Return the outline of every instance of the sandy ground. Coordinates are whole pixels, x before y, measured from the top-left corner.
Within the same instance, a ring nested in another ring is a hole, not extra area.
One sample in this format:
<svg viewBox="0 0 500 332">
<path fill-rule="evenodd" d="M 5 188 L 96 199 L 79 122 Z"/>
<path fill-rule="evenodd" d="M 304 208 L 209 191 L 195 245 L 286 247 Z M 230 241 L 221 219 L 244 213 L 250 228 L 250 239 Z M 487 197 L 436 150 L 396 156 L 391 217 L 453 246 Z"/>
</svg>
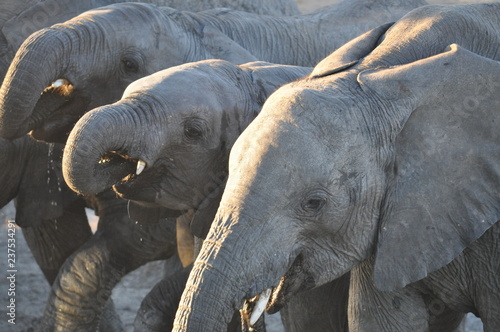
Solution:
<svg viewBox="0 0 500 332">
<path fill-rule="evenodd" d="M 21 231 L 17 229 L 15 236 L 16 244 L 16 267 L 15 292 L 16 314 L 15 325 L 8 323 L 7 306 L 11 297 L 7 294 L 11 283 L 7 279 L 8 274 L 7 259 L 7 242 L 8 238 L 7 225 L 9 219 L 13 219 L 15 214 L 14 207 L 11 204 L 0 210 L 0 252 L 4 253 L 0 261 L 0 270 L 5 277 L 0 278 L 0 331 L 32 331 L 31 326 L 36 325 L 36 319 L 42 315 L 45 303 L 49 293 L 49 286 L 35 262 L 25 242 Z M 113 291 L 113 299 L 124 324 L 126 332 L 133 331 L 133 319 L 142 299 L 159 279 L 163 270 L 163 264 L 159 262 L 153 262 L 127 275 Z M 304 13 L 338 2 L 337 0 L 297 0 L 299 7 Z M 282 332 L 283 328 L 280 321 L 279 314 L 267 317 L 268 332 Z M 479 320 L 470 314 L 467 319 L 465 330 L 469 332 L 477 332 L 482 331 L 482 326 Z M 481 1 L 467 0 L 429 0 L 430 4 L 471 3 L 476 3 Z"/>
</svg>

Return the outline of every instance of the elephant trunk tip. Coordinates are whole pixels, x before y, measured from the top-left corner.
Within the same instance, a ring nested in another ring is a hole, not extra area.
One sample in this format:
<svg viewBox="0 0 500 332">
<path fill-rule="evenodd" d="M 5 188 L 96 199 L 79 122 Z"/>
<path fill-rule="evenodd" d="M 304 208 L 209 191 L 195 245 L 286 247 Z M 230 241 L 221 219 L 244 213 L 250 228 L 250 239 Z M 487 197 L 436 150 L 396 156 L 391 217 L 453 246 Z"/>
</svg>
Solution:
<svg viewBox="0 0 500 332">
<path fill-rule="evenodd" d="M 66 146 L 63 158 L 63 175 L 65 180 L 70 188 L 77 193 L 89 195 L 97 194 L 112 187 L 116 184 L 122 181 L 127 181 L 141 174 L 147 168 L 147 163 L 141 159 L 136 159 L 126 156 L 120 154 L 115 151 L 109 151 L 97 155 L 92 158 L 84 152 L 82 155 L 74 152 L 76 147 L 67 145 Z"/>
</svg>

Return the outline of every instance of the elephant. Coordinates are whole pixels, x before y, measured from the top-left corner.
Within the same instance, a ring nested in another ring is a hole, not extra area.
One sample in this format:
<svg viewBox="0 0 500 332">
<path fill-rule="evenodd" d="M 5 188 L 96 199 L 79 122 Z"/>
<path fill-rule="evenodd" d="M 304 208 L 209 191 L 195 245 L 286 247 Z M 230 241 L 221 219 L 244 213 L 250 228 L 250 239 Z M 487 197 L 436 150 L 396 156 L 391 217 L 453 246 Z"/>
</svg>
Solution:
<svg viewBox="0 0 500 332">
<path fill-rule="evenodd" d="M 88 10 L 116 3 L 127 2 L 133 2 L 124 0 L 18 0 L 16 1 L 3 1 L 0 5 L 0 48 L 0 80 L 3 80 L 10 64 L 21 44 L 34 32 L 57 23 L 64 22 Z M 257 0 L 136 0 L 135 2 L 142 2 L 171 7 L 181 10 L 192 11 L 199 11 L 221 7 L 231 8 L 245 11 L 278 16 L 285 15 L 299 15 L 299 10 L 294 0 L 275 0 L 271 1 Z"/>
<path fill-rule="evenodd" d="M 115 194 L 111 191 L 94 196 L 80 196 L 67 187 L 62 176 L 61 163 L 63 145 L 36 141 L 27 135 L 12 141 L 0 139 L 0 149 L 3 159 L 0 180 L 4 187 L 0 195 L 0 206 L 4 206 L 14 198 L 16 210 L 15 221 L 20 227 L 38 265 L 52 288 L 53 295 L 57 300 L 53 307 L 47 306 L 50 313 L 42 319 L 40 330 L 53 330 L 55 323 L 55 316 L 64 314 L 65 309 L 75 314 L 79 310 L 84 311 L 88 320 L 90 312 L 96 318 L 102 310 L 105 319 L 86 322 L 105 331 L 121 330 L 121 324 L 112 300 L 107 302 L 111 288 L 126 273 L 151 260 L 170 258 L 176 251 L 175 223 L 170 220 L 155 221 L 149 226 L 137 225 L 128 218 L 126 201 L 114 198 Z M 101 219 L 98 231 L 93 236 L 87 218 L 85 207 L 93 208 Z M 97 279 L 93 285 L 90 281 L 96 278 L 88 277 L 99 267 L 98 262 L 106 266 L 106 273 L 112 277 Z M 94 297 L 87 299 L 93 291 L 97 294 L 97 299 L 101 301 L 96 303 Z M 90 258 L 95 266 L 91 266 L 85 260 Z M 98 288 L 95 292 L 91 286 Z M 66 323 L 66 328 L 72 326 Z M 65 287 L 58 286 L 65 283 Z"/>
<path fill-rule="evenodd" d="M 307 75 L 312 69 L 308 68 L 271 64 L 263 62 L 253 62 L 238 66 L 224 60 L 204 60 L 167 69 L 141 79 L 131 84 L 120 101 L 90 111 L 77 122 L 68 139 L 63 160 L 65 179 L 72 189 L 80 193 L 99 192 L 112 186 L 117 194 L 125 199 L 155 204 L 171 209 L 196 210 L 189 229 L 199 238 L 205 237 L 219 202 L 227 171 L 227 162 L 230 149 L 241 132 L 256 116 L 267 96 L 279 86 Z M 165 299 L 165 294 L 174 294 L 169 278 L 155 287 L 144 300 L 135 323 L 137 331 L 172 330 L 173 318 L 165 314 L 180 298 L 175 301 L 171 296 Z M 339 307 L 345 310 L 333 310 L 345 318 L 348 284 L 348 279 L 344 278 L 324 288 L 323 293 L 334 294 L 338 297 Z M 288 308 L 292 317 L 283 321 L 289 332 L 307 316 L 300 314 L 303 310 Z M 346 323 L 336 317 L 324 322 L 330 326 Z M 193 95 L 192 91 L 203 91 Z M 317 331 L 325 331 L 318 326 Z"/>
<path fill-rule="evenodd" d="M 0 193 L 0 208 L 4 206 L 16 197 L 16 211 L 15 220 L 17 225 L 21 227 L 23 233 L 36 261 L 49 284 L 53 283 L 64 260 L 91 237 L 92 233 L 86 215 L 85 208 L 86 204 L 82 196 L 78 195 L 66 186 L 62 176 L 61 163 L 63 148 L 62 144 L 50 144 L 38 142 L 27 136 L 11 141 L 0 138 L 0 149 L 2 157 L 0 179 L 3 189 Z"/>
<path fill-rule="evenodd" d="M 156 260 L 163 260 L 173 257 L 176 253 L 176 243 L 175 221 L 168 218 L 155 218 L 150 222 L 146 224 L 137 223 L 130 219 L 126 211 L 127 202 L 119 199 L 110 199 L 109 195 L 115 197 L 111 190 L 96 196 L 101 203 L 99 227 L 95 234 L 67 260 L 61 268 L 56 282 L 52 288 L 46 308 L 38 331 L 71 330 L 81 330 L 90 331 L 101 330 L 102 322 L 114 321 L 101 312 L 109 305 L 112 288 L 120 281 L 123 276 L 148 262 Z M 121 330 L 120 322 L 115 322 L 106 331 Z"/>
<path fill-rule="evenodd" d="M 115 284 L 124 273 L 153 259 L 172 253 L 171 234 L 161 239 L 157 236 L 154 243 L 166 245 L 159 253 L 152 254 L 151 249 L 144 245 L 138 246 L 131 238 L 121 253 L 115 252 L 119 246 L 116 239 L 116 234 L 128 235 L 132 228 L 127 219 L 127 203 L 116 203 L 112 193 L 89 198 L 77 197 L 65 186 L 60 175 L 56 175 L 51 169 L 60 169 L 61 147 L 56 148 L 52 145 L 35 144 L 29 139 L 19 139 L 18 143 L 1 142 L 5 147 L 5 154 L 17 156 L 19 160 L 4 167 L 4 171 L 16 166 L 16 171 L 6 171 L 3 181 L 11 188 L 17 188 L 20 192 L 9 191 L 6 203 L 15 196 L 17 203 L 16 223 L 22 226 L 22 230 L 35 257 L 50 284 L 55 284 L 51 294 L 51 300 L 75 304 L 70 298 L 80 296 L 80 307 L 71 312 L 90 312 L 99 313 L 110 291 L 99 297 L 98 305 L 89 301 L 92 290 L 82 286 L 80 269 L 89 267 L 77 263 L 84 261 L 86 256 L 96 257 L 116 267 L 130 249 L 135 247 L 135 252 L 128 259 L 127 268 L 119 268 L 120 273 L 111 274 L 114 279 L 108 280 L 97 272 L 86 271 L 94 280 L 101 290 Z M 0 75 L 2 79 L 17 50 L 28 36 L 42 28 L 67 20 L 90 9 L 124 1 L 112 0 L 89 0 L 77 1 L 65 0 L 26 1 L 0 3 Z M 143 0 L 138 2 L 142 2 L 185 9 L 198 10 L 221 6 L 276 15 L 289 15 L 298 13 L 297 4 L 291 0 L 267 1 L 215 1 Z M 60 276 L 56 279 L 57 273 L 66 258 L 90 238 L 91 234 L 83 208 L 86 206 L 100 210 L 100 224 L 106 224 L 98 230 L 96 236 L 69 261 Z M 106 325 L 106 321 L 101 321 L 100 330 L 110 331 L 114 329 L 120 329 L 118 319 L 110 303 L 111 311 L 103 313 L 115 326 Z M 55 304 L 49 302 L 44 321 L 57 325 Z M 146 231 L 142 230 L 134 235 L 146 239 L 159 229 L 151 228 Z M 49 164 L 37 157 L 47 149 L 51 152 L 44 156 L 53 156 Z M 16 183 L 12 174 L 17 174 L 23 170 L 22 183 Z M 149 249 L 137 257 L 133 255 L 141 252 L 138 248 Z M 63 279 L 67 289 L 59 288 Z M 51 329 L 49 323 L 44 323 L 44 328 Z M 85 304 L 91 305 L 91 309 L 87 311 Z M 95 252 L 96 248 L 101 251 L 98 256 Z M 97 319 L 89 325 L 95 326 Z M 64 315 L 57 313 L 58 319 Z M 15 158 L 6 158 L 7 162 Z M 71 217 L 75 224 L 71 225 Z M 170 227 L 162 227 L 170 231 Z M 98 270 L 100 266 L 92 266 Z M 113 227 L 120 228 L 118 232 Z"/>
<path fill-rule="evenodd" d="M 26 135 L 18 139 L 11 141 L 0 138 L 0 149 L 2 157 L 2 172 L 0 176 L 0 181 L 3 185 L 3 190 L 0 194 L 0 206 L 3 207 L 14 198 L 16 207 L 15 220 L 16 224 L 20 226 L 27 243 L 37 263 L 49 284 L 53 285 L 57 280 L 59 269 L 68 258 L 91 238 L 92 234 L 87 218 L 85 207 L 92 206 L 82 196 L 78 195 L 67 187 L 62 177 L 61 162 L 63 145 L 38 142 Z M 106 319 L 100 323 L 100 328 L 109 331 L 120 326 L 119 318 L 115 312 L 112 300 L 106 304 L 105 311 Z"/>
<path fill-rule="evenodd" d="M 319 63 L 308 77 L 281 87 L 268 98 L 259 114 L 237 139 L 230 153 L 228 179 L 214 220 L 191 272 L 176 315 L 173 331 L 223 331 L 234 310 L 242 307 L 246 300 L 259 296 L 256 306 L 273 314 L 301 291 L 320 286 L 351 271 L 348 314 L 350 331 L 449 331 L 456 327 L 465 312 L 472 312 L 482 319 L 485 331 L 496 331 L 500 325 L 500 191 L 499 83 L 500 71 L 500 3 L 474 5 L 426 6 L 411 11 L 387 30 L 372 30 L 346 44 Z M 258 318 L 261 310 L 251 313 Z"/>
<path fill-rule="evenodd" d="M 289 17 L 276 17 L 223 9 L 212 10 L 195 13 L 179 11 L 171 8 L 138 3 L 120 3 L 86 12 L 64 23 L 41 30 L 30 36 L 19 48 L 0 89 L 0 136 L 9 139 L 29 133 L 38 140 L 64 143 L 74 124 L 88 110 L 119 100 L 125 89 L 131 82 L 160 70 L 185 63 L 212 58 L 219 58 L 239 64 L 257 60 L 293 65 L 312 66 L 348 40 L 376 26 L 398 19 L 412 9 L 427 4 L 422 0 L 345 0 L 340 3 L 309 14 Z"/>
</svg>

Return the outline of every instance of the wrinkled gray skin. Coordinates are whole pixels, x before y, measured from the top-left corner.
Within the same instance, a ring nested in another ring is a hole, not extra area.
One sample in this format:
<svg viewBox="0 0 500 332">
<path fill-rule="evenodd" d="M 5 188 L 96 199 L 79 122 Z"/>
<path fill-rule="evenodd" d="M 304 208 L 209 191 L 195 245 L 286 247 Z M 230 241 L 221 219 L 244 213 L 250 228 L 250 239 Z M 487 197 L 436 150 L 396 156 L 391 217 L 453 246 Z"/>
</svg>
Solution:
<svg viewBox="0 0 500 332">
<path fill-rule="evenodd" d="M 9 66 L 17 51 L 26 38 L 40 29 L 68 20 L 88 10 L 115 3 L 128 2 L 142 2 L 165 6 L 187 11 L 200 11 L 220 7 L 224 7 L 261 14 L 280 16 L 285 15 L 299 15 L 299 10 L 294 0 L 172 0 L 139 0 L 133 1 L 109 0 L 17 0 L 15 1 L 1 1 L 0 6 L 0 58 L 0 77 L 2 81 Z"/>
<path fill-rule="evenodd" d="M 159 230 L 155 227 L 144 228 L 137 233 L 137 225 L 129 224 L 125 202 L 117 203 L 113 194 L 109 193 L 100 197 L 88 197 L 86 205 L 99 211 L 100 227 L 95 237 L 78 253 L 68 261 L 55 283 L 46 312 L 43 329 L 51 330 L 58 328 L 58 319 L 65 320 L 64 312 L 80 313 L 86 318 L 85 325 L 79 325 L 81 318 L 73 320 L 77 327 L 95 330 L 96 324 L 100 323 L 100 330 L 107 331 L 121 330 L 121 325 L 110 300 L 103 315 L 105 319 L 100 319 L 101 312 L 113 285 L 127 272 L 151 260 L 170 256 L 175 247 L 172 243 L 172 233 L 154 237 L 154 242 L 148 246 L 138 242 L 136 238 L 148 239 Z M 32 162 L 23 159 L 7 165 L 16 167 L 15 171 L 5 172 L 4 186 L 9 194 L 5 199 L 17 197 L 17 209 L 16 222 L 23 226 L 23 232 L 36 259 L 50 284 L 54 282 L 58 271 L 66 258 L 89 238 L 91 234 L 83 207 L 83 197 L 78 198 L 65 186 L 61 175 L 55 176 L 52 170 L 47 178 L 48 167 L 60 170 L 61 147 L 50 148 L 51 154 L 59 156 L 48 163 L 35 158 L 43 148 L 43 144 L 11 144 L 5 141 L 9 155 L 31 158 Z M 30 34 L 50 25 L 68 20 L 81 13 L 90 9 L 124 1 L 116 0 L 52 0 L 40 1 L 21 0 L 0 3 L 0 76 L 2 80 L 18 48 Z M 200 10 L 221 6 L 275 15 L 289 15 L 299 13 L 296 4 L 293 0 L 261 1 L 236 0 L 228 1 L 141 0 L 137 1 L 188 10 Z M 94 265 L 95 271 L 90 271 L 87 266 L 78 263 L 85 261 L 87 255 L 103 262 L 107 269 Z M 81 273 L 88 273 L 87 279 L 94 281 L 95 287 L 83 287 Z M 127 245 L 123 246 L 116 239 L 117 233 L 124 237 Z M 22 182 L 16 183 L 16 175 L 23 171 Z M 64 322 L 64 329 L 76 329 L 74 325 Z M 56 317 L 55 302 L 63 309 Z M 31 142 L 30 138 L 19 142 Z M 123 257 L 127 257 L 127 262 L 123 263 Z M 12 157 L 4 160 L 12 161 Z M 170 231 L 170 227 L 162 226 Z"/>
<path fill-rule="evenodd" d="M 134 331 L 141 332 L 151 332 L 172 331 L 173 323 L 180 299 L 192 266 L 192 264 L 171 275 L 166 277 L 156 285 L 152 289 L 142 302 L 134 323 Z M 243 326 L 239 315 L 234 315 L 232 322 L 228 325 L 227 332 L 240 331 L 244 332 L 248 331 L 247 326 Z M 257 332 L 266 331 L 264 319 L 260 319 L 256 326 L 252 332 Z"/>
<path fill-rule="evenodd" d="M 2 158 L 0 180 L 2 184 L 2 191 L 0 195 L 0 206 L 5 206 L 10 200 L 15 199 L 16 214 L 15 218 L 16 224 L 20 226 L 30 249 L 36 261 L 50 285 L 57 284 L 59 280 L 58 272 L 68 257 L 87 241 L 91 238 L 92 234 L 86 215 L 85 207 L 95 208 L 100 206 L 100 216 L 105 224 L 118 218 L 116 213 L 109 213 L 107 207 L 97 199 L 92 202 L 86 201 L 83 196 L 78 195 L 68 188 L 63 179 L 61 171 L 62 145 L 37 142 L 30 137 L 25 136 L 13 141 L 0 139 L 0 149 Z M 115 311 L 112 300 L 103 303 L 105 320 L 98 322 L 101 330 L 112 331 L 120 329 L 121 323 Z"/>
<path fill-rule="evenodd" d="M 77 194 L 67 187 L 62 176 L 61 165 L 63 145 L 38 142 L 26 135 L 21 138 L 11 141 L 0 139 L 1 165 L 0 181 L 2 188 L 0 195 L 0 206 L 5 206 L 10 200 L 15 199 L 16 212 L 15 221 L 21 228 L 29 247 L 52 289 L 52 296 L 56 298 L 57 313 L 53 310 L 53 316 L 46 316 L 37 328 L 43 331 L 53 331 L 58 329 L 74 330 L 74 326 L 66 322 L 63 328 L 55 323 L 55 315 L 62 315 L 66 312 L 74 312 L 75 307 L 84 312 L 85 324 L 80 324 L 91 330 L 114 331 L 122 329 L 120 320 L 114 309 L 112 300 L 107 301 L 113 286 L 128 272 L 151 260 L 166 259 L 176 252 L 175 225 L 172 221 L 163 220 L 159 225 L 156 218 L 149 226 L 141 227 L 130 220 L 127 213 L 126 201 L 112 198 L 116 195 L 111 191 L 91 197 L 85 197 Z M 94 209 L 100 218 L 99 228 L 93 237 L 86 215 L 85 206 Z M 100 264 L 104 266 L 102 277 L 96 280 L 95 271 L 100 269 Z M 89 261 L 96 265 L 89 266 Z"/>
<path fill-rule="evenodd" d="M 96 196 L 100 220 L 97 232 L 64 263 L 52 288 L 42 321 L 36 331 L 72 331 L 76 330 L 87 331 L 103 330 L 108 331 L 121 330 L 118 323 L 108 316 L 109 310 L 103 313 L 103 308 L 108 305 L 112 290 L 124 275 L 146 263 L 155 260 L 167 259 L 176 253 L 175 221 L 168 219 L 161 219 L 155 218 L 146 224 L 135 223 L 131 220 L 126 212 L 127 201 L 111 198 L 116 196 L 111 190 Z M 109 321 L 114 324 L 105 329 L 101 327 Z"/>
<path fill-rule="evenodd" d="M 500 65 L 500 3 L 461 6 L 429 6 L 414 10 L 385 32 L 375 30 L 347 44 L 320 63 L 308 78 L 281 88 L 266 101 L 262 111 L 237 140 L 231 152 L 228 181 L 215 219 L 191 273 L 177 313 L 173 331 L 223 331 L 235 308 L 240 308 L 244 300 L 273 287 L 273 294 L 266 309 L 273 313 L 298 291 L 321 285 L 351 270 L 349 325 L 350 331 L 448 331 L 456 326 L 464 313 L 470 311 L 481 317 L 485 331 L 496 331 L 500 325 L 500 222 L 500 116 L 498 112 Z"/>
<path fill-rule="evenodd" d="M 201 204 L 207 205 L 213 192 L 224 183 L 227 172 L 227 163 L 230 149 L 240 134 L 257 115 L 267 97 L 280 86 L 308 75 L 312 68 L 271 64 L 263 62 L 254 62 L 238 66 L 227 61 L 211 59 L 182 65 L 166 69 L 132 83 L 118 102 L 97 108 L 83 116 L 75 126 L 68 139 L 63 159 L 63 174 L 70 188 L 82 194 L 101 192 L 112 187 L 123 198 L 156 204 L 175 210 L 199 210 Z M 137 159 L 146 162 L 146 168 L 140 175 L 136 175 Z"/>
<path fill-rule="evenodd" d="M 396 20 L 412 9 L 426 3 L 420 0 L 375 0 L 371 1 L 349 0 L 320 10 L 314 13 L 292 17 L 275 17 L 221 9 L 196 13 L 177 11 L 171 8 L 142 4 L 117 4 L 101 9 L 87 12 L 73 19 L 31 35 L 19 49 L 0 90 L 0 137 L 11 138 L 21 136 L 33 130 L 32 135 L 38 139 L 63 142 L 76 121 L 88 110 L 117 101 L 131 82 L 160 70 L 184 63 L 211 58 L 220 58 L 236 63 L 242 63 L 257 60 L 296 65 L 311 66 L 350 39 L 378 25 Z M 57 88 L 50 86 L 55 80 L 65 78 L 69 83 Z"/>
<path fill-rule="evenodd" d="M 204 238 L 217 208 L 227 172 L 227 162 L 230 149 L 239 135 L 256 116 L 265 100 L 277 87 L 305 76 L 310 72 L 309 68 L 287 66 L 258 62 L 238 66 L 222 60 L 205 60 L 164 70 L 132 83 L 127 89 L 119 102 L 93 110 L 79 120 L 69 137 L 64 157 L 64 175 L 71 188 L 81 193 L 101 191 L 114 185 L 114 190 L 123 198 L 155 204 L 176 210 L 196 210 L 195 216 L 191 222 L 191 229 L 196 236 Z M 170 278 L 157 286 L 144 301 L 135 323 L 137 331 L 172 330 L 173 317 L 165 315 L 176 301 L 166 295 L 171 288 Z M 330 286 L 325 293 L 337 297 L 340 308 L 346 308 L 348 283 L 347 279 L 338 282 L 339 286 Z M 297 310 L 283 323 L 292 326 L 307 318 L 302 311 Z M 329 328 L 346 322 L 336 318 L 322 320 Z M 137 160 L 143 160 L 147 165 L 140 175 L 135 174 Z M 346 310 L 335 310 L 333 314 L 346 317 Z"/>
<path fill-rule="evenodd" d="M 0 194 L 0 208 L 15 198 L 16 213 L 15 222 L 21 227 L 30 248 L 47 281 L 52 284 L 56 278 L 58 272 L 65 259 L 87 240 L 92 235 L 85 212 L 85 202 L 82 196 L 79 196 L 67 187 L 63 179 L 61 171 L 62 145 L 38 142 L 27 136 L 11 141 L 0 139 L 0 162 L 2 190 Z"/>
</svg>

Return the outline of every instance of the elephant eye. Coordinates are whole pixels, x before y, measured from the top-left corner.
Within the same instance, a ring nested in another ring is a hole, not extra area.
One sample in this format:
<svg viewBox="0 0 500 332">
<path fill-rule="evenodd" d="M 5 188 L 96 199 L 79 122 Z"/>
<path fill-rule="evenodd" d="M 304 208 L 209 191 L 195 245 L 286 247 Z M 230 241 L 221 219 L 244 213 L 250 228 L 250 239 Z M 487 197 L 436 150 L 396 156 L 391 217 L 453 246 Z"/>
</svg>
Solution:
<svg viewBox="0 0 500 332">
<path fill-rule="evenodd" d="M 191 121 L 184 124 L 184 134 L 187 138 L 192 140 L 196 140 L 200 139 L 203 135 L 203 132 L 200 124 L 195 121 Z"/>
<path fill-rule="evenodd" d="M 307 200 L 302 204 L 302 208 L 306 211 L 311 211 L 311 212 L 319 210 L 325 204 L 325 200 L 323 199 L 316 198 L 312 198 Z"/>
<path fill-rule="evenodd" d="M 134 73 L 138 72 L 139 68 L 138 64 L 135 60 L 127 58 L 125 58 L 121 61 L 123 69 L 125 72 Z"/>
<path fill-rule="evenodd" d="M 324 206 L 326 203 L 327 199 L 327 195 L 324 191 L 320 190 L 322 191 L 316 191 L 311 193 L 302 201 L 301 206 L 302 211 L 308 213 L 316 213 L 320 211 Z"/>
</svg>

